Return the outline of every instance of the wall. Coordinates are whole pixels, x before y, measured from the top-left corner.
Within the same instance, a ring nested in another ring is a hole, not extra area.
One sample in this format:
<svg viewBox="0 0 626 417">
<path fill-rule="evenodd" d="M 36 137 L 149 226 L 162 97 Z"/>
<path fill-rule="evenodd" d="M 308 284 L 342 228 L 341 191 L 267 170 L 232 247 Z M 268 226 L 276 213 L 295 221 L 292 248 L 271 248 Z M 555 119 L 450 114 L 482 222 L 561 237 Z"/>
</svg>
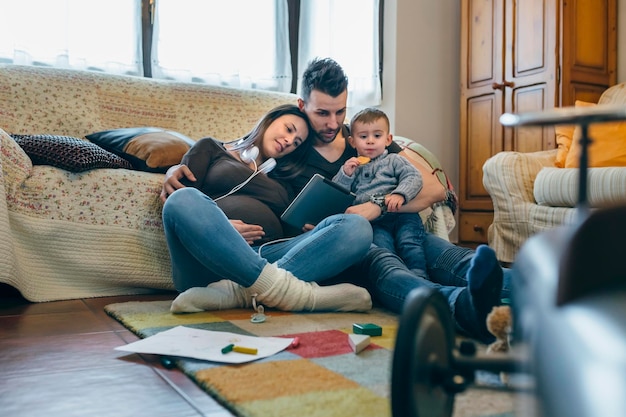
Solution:
<svg viewBox="0 0 626 417">
<path fill-rule="evenodd" d="M 459 179 L 458 160 L 459 134 L 460 2 L 456 0 L 385 0 L 383 79 L 383 101 L 381 108 L 389 114 L 394 134 L 408 137 L 424 145 L 438 157 L 454 186 L 458 189 Z M 626 0 L 618 0 L 618 32 L 618 82 L 626 82 Z M 456 241 L 456 230 L 450 237 Z"/>
<path fill-rule="evenodd" d="M 392 133 L 410 138 L 422 144 L 437 156 L 455 187 L 458 183 L 459 92 L 460 44 L 460 8 L 458 0 L 385 0 L 383 76 L 383 101 L 381 108 L 389 114 L 392 127 Z"/>
</svg>

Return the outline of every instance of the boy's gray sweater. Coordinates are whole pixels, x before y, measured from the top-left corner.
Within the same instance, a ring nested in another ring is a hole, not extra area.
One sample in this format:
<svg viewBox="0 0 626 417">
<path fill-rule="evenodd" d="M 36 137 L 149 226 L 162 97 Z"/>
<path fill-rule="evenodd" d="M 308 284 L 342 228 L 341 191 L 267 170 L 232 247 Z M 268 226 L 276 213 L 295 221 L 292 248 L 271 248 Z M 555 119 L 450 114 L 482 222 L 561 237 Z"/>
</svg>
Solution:
<svg viewBox="0 0 626 417">
<path fill-rule="evenodd" d="M 360 204 L 369 201 L 372 195 L 386 195 L 392 193 L 404 195 L 405 203 L 411 200 L 422 190 L 423 182 L 420 171 L 401 155 L 385 152 L 368 163 L 357 168 L 352 176 L 345 175 L 342 167 L 332 181 L 349 189 L 357 195 L 354 204 Z"/>
</svg>

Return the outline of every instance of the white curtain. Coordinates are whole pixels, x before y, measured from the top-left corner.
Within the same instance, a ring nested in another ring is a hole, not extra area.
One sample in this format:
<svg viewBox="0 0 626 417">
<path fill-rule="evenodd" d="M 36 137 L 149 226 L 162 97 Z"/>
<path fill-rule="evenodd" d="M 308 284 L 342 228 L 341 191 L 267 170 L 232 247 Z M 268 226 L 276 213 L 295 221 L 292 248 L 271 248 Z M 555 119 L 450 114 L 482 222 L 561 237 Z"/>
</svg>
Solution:
<svg viewBox="0 0 626 417">
<path fill-rule="evenodd" d="M 292 79 L 287 0 L 155 0 L 155 16 L 151 66 L 154 77 L 246 88 L 253 88 L 287 92 L 291 89 Z M 143 75 L 141 15 L 141 0 L 0 0 L 0 62 L 28 65 L 42 65 L 138 75 Z M 298 78 L 310 60 L 315 57 L 332 57 L 340 63 L 349 76 L 349 107 L 356 107 L 381 104 L 381 91 L 379 73 L 379 0 L 301 0 L 298 67 Z"/>
<path fill-rule="evenodd" d="M 255 88 L 289 92 L 292 83 L 288 27 L 288 10 L 286 0 L 157 0 L 152 52 L 152 69 L 154 78 L 169 78 L 184 81 L 198 81 L 212 84 L 246 88 Z"/>
<path fill-rule="evenodd" d="M 379 74 L 379 0 L 302 0 L 300 14 L 299 53 L 298 60 L 299 78 L 310 60 L 316 57 L 331 57 L 342 66 L 348 77 L 348 107 L 374 106 L 381 104 L 381 82 Z M 297 88 L 300 89 L 300 81 Z"/>
<path fill-rule="evenodd" d="M 143 68 L 141 56 L 141 0 L 110 0 L 97 2 L 84 0 L 0 0 L 0 15 L 2 19 L 0 26 L 0 62 L 25 65 L 43 65 L 66 68 L 87 69 L 124 74 L 143 75 Z"/>
</svg>

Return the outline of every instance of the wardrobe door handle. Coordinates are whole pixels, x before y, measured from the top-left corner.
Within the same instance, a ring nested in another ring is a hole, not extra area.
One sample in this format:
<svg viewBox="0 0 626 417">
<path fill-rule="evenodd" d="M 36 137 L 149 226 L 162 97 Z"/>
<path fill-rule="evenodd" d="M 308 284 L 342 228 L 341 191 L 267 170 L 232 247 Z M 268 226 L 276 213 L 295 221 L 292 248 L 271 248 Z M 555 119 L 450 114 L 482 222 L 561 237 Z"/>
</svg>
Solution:
<svg viewBox="0 0 626 417">
<path fill-rule="evenodd" d="M 505 80 L 501 83 L 493 83 L 492 85 L 492 89 L 494 90 L 498 89 L 502 91 L 507 87 L 512 88 L 515 86 L 514 82 L 510 82 Z"/>
</svg>

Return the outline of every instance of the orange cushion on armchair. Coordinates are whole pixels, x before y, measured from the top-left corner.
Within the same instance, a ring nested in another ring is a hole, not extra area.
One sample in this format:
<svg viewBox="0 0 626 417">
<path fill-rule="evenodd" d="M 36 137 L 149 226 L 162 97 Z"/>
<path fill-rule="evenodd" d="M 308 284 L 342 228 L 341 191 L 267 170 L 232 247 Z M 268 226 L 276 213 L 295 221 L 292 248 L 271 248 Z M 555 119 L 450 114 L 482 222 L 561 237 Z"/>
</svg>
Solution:
<svg viewBox="0 0 626 417">
<path fill-rule="evenodd" d="M 595 123 L 589 126 L 589 135 L 591 142 L 588 151 L 588 167 L 607 167 L 626 166 L 626 122 Z M 575 129 L 572 143 L 565 162 L 565 168 L 575 168 L 579 167 L 579 163 L 581 151 L 580 139 L 581 135 L 581 129 L 578 125 Z"/>
<path fill-rule="evenodd" d="M 564 168 L 566 164 L 566 159 L 571 147 L 576 125 L 557 125 L 555 128 L 556 141 L 558 150 L 555 162 L 555 166 L 559 168 Z M 594 106 L 597 104 L 577 100 L 575 103 L 575 107 L 585 107 Z"/>
</svg>

